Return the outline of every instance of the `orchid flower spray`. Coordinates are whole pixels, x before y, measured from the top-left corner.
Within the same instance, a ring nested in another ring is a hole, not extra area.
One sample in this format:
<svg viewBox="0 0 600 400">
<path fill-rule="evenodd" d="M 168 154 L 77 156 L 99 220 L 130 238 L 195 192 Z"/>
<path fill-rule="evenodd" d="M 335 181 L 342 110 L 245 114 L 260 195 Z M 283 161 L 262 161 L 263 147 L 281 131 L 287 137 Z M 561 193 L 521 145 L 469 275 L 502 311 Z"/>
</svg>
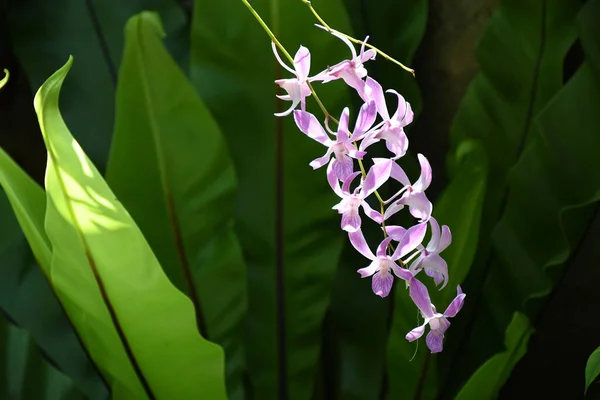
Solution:
<svg viewBox="0 0 600 400">
<path fill-rule="evenodd" d="M 462 307 L 466 296 L 458 286 L 458 294 L 443 313 L 438 313 L 431 301 L 427 287 L 420 279 L 431 277 L 434 285 L 443 289 L 448 283 L 448 266 L 440 254 L 450 245 L 452 239 L 449 227 L 442 225 L 432 216 L 433 206 L 425 193 L 432 180 L 432 169 L 425 155 L 417 154 L 421 174 L 411 180 L 399 163 L 408 152 L 409 140 L 404 128 L 413 121 L 414 114 L 408 101 L 399 93 L 392 89 L 386 90 L 368 74 L 368 65 L 380 54 L 410 72 L 414 72 L 372 46 L 350 37 L 327 26 L 307 0 L 303 0 L 321 23 L 318 27 L 333 35 L 349 48 L 349 57 L 311 76 L 311 56 L 308 48 L 300 46 L 293 59 L 262 20 L 255 15 L 272 40 L 272 47 L 275 58 L 290 75 L 274 81 L 284 92 L 278 98 L 292 103 L 286 111 L 274 115 L 278 117 L 292 117 L 301 133 L 326 147 L 323 154 L 309 163 L 314 170 L 326 167 L 326 178 L 332 190 L 339 198 L 339 203 L 330 205 L 340 216 L 340 228 L 348 237 L 351 245 L 368 260 L 357 271 L 361 278 L 371 278 L 373 294 L 382 297 L 389 295 L 396 280 L 402 280 L 401 288 L 408 288 L 408 294 L 421 314 L 424 322 L 406 334 L 407 341 L 413 341 L 421 337 L 429 325 L 426 343 L 432 353 L 442 352 L 444 335 L 450 325 L 448 318 L 455 317 Z M 356 114 L 352 116 L 349 108 L 344 108 L 338 121 L 327 111 L 313 88 L 313 83 L 324 84 L 338 80 L 343 81 L 364 102 Z M 377 246 L 370 247 L 362 231 L 362 225 L 369 222 L 379 224 L 383 235 Z M 391 218 L 403 210 L 407 210 L 414 220 L 412 226 L 405 227 L 388 224 Z M 399 184 L 400 189 L 386 200 L 377 191 L 390 180 Z M 306 109 L 306 98 L 313 96 L 325 116 L 321 119 Z M 370 157 L 368 152 L 376 143 L 383 143 L 388 154 L 387 158 Z M 284 53 L 289 65 L 280 56 L 280 52 Z M 361 45 L 357 52 L 353 42 Z M 422 244 L 429 233 L 428 244 Z M 338 125 L 332 129 L 332 123 Z"/>
</svg>

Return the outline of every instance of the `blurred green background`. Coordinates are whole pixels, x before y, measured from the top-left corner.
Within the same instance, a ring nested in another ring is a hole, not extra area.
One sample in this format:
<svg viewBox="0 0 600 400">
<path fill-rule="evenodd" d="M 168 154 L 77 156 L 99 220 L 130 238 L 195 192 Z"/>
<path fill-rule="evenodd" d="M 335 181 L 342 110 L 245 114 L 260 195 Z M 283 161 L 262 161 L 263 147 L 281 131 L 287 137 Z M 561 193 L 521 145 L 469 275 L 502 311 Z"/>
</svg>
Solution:
<svg viewBox="0 0 600 400">
<path fill-rule="evenodd" d="M 366 67 L 385 88 L 401 92 L 415 109 L 415 122 L 408 128 L 411 154 L 401 161 L 414 174 L 416 153 L 427 155 L 435 175 L 427 196 L 434 202 L 434 216 L 453 231 L 453 244 L 444 254 L 451 278 L 447 289 L 431 295 L 445 309 L 459 283 L 467 294 L 464 310 L 453 320 L 442 354 L 430 355 L 424 343 L 407 343 L 404 337 L 417 323 L 417 311 L 399 285 L 385 300 L 373 295 L 369 280 L 361 280 L 355 271 L 366 263 L 349 244 L 331 207 L 335 203 L 322 170 L 312 171 L 307 164 L 323 150 L 295 129 L 292 118 L 277 120 L 271 115 L 286 105 L 276 104 L 274 80 L 284 75 L 272 57 L 269 39 L 240 0 L 205 1 L 145 0 L 0 0 L 0 67 L 10 70 L 10 81 L 0 92 L 0 145 L 39 185 L 44 183 L 46 152 L 32 104 L 36 90 L 73 54 L 74 63 L 61 92 L 60 109 L 68 127 L 139 226 L 173 283 L 185 292 L 183 279 L 170 273 L 166 265 L 173 254 L 162 244 L 167 237 L 150 199 L 160 174 L 144 166 L 153 145 L 144 134 L 153 117 L 165 134 L 185 131 L 172 144 L 167 163 L 185 159 L 185 168 L 175 177 L 182 181 L 195 164 L 210 163 L 212 180 L 195 181 L 195 192 L 178 191 L 177 198 L 219 209 L 199 216 L 189 228 L 206 236 L 189 257 L 197 262 L 196 309 L 201 334 L 225 348 L 229 398 L 242 399 L 584 399 L 587 357 L 600 345 L 599 292 L 600 270 L 600 0 L 313 0 L 313 4 L 331 27 L 368 41 L 416 71 L 416 78 L 380 57 Z M 6 197 L 0 196 L 0 371 L 0 399 L 108 398 L 109 389 L 77 343 L 74 331 L 37 266 Z M 252 0 L 253 4 L 291 54 L 302 44 L 312 51 L 313 73 L 349 56 L 346 46 L 312 25 L 317 22 L 301 0 Z M 355 116 L 360 103 L 342 84 L 315 87 L 334 116 L 349 104 Z M 143 10 L 157 11 L 165 28 L 164 51 L 159 36 L 125 23 Z M 166 100 L 196 94 L 202 99 L 191 108 L 177 108 Z M 600 398 L 600 390 L 592 383 L 586 398 Z M 209 136 L 204 141 L 193 139 L 196 133 Z M 311 98 L 308 109 L 318 112 Z M 376 226 L 367 235 L 378 235 Z"/>
</svg>

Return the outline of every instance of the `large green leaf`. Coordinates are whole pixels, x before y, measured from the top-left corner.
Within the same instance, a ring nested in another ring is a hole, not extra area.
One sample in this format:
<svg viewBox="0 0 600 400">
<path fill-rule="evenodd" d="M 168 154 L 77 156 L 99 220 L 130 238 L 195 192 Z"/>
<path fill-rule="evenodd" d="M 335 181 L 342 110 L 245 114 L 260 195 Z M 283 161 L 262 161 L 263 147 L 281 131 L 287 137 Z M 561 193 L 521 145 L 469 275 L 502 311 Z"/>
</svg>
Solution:
<svg viewBox="0 0 600 400">
<path fill-rule="evenodd" d="M 46 362 L 39 350 L 33 343 L 27 331 L 0 320 L 0 342 L 4 344 L 0 348 L 0 370 L 2 374 L 0 378 L 0 396 L 4 399 L 77 400 L 81 400 L 85 398 L 75 387 L 71 380 Z M 95 395 L 91 394 L 91 398 L 102 398 Z"/>
<path fill-rule="evenodd" d="M 462 283 L 468 273 L 473 262 L 478 244 L 481 215 L 487 180 L 487 160 L 485 151 L 478 141 L 466 141 L 457 149 L 460 165 L 455 176 L 435 204 L 434 215 L 439 222 L 451 226 L 453 241 L 451 245 L 443 254 L 448 264 L 450 280 L 447 287 L 439 293 L 431 289 L 432 300 L 441 311 L 451 302 L 456 293 L 455 288 Z M 430 371 L 435 364 L 424 342 L 419 344 L 417 348 L 405 339 L 406 334 L 417 325 L 417 311 L 407 292 L 397 287 L 395 297 L 395 309 L 406 311 L 394 315 L 388 346 L 388 365 L 390 372 L 389 391 L 389 398 L 418 398 L 422 396 L 433 397 L 436 391 L 435 378 Z M 450 330 L 447 336 L 446 343 L 460 340 Z"/>
<path fill-rule="evenodd" d="M 0 81 L 0 89 L 8 82 L 9 76 L 9 71 L 6 69 L 3 70 L 5 75 Z"/>
<path fill-rule="evenodd" d="M 597 132 L 600 121 L 596 105 L 600 103 L 600 82 L 593 76 L 600 72 L 599 66 L 586 62 L 536 119 L 534 133 L 522 156 L 511 172 L 509 182 L 510 190 L 504 213 L 494 232 L 494 241 L 498 258 L 492 267 L 475 324 L 471 328 L 464 357 L 479 351 L 491 334 L 502 328 L 514 310 L 525 310 L 532 321 L 536 319 L 544 303 L 542 298 L 550 292 L 574 247 L 580 242 L 589 225 L 590 217 L 600 197 L 600 178 L 587 172 L 600 168 L 597 155 L 600 150 L 600 137 Z M 581 39 L 587 61 L 596 57 L 600 48 L 595 26 L 600 14 L 600 2 L 592 1 L 581 12 Z M 561 122 L 568 116 L 571 123 L 567 126 Z"/>
<path fill-rule="evenodd" d="M 51 280 L 60 300 L 93 359 L 111 384 L 114 398 L 225 398 L 223 354 L 218 346 L 204 340 L 197 332 L 192 303 L 170 283 L 139 229 L 67 129 L 58 109 L 59 91 L 72 62 L 72 58 L 45 82 L 36 95 L 35 105 L 48 153 L 46 177 L 47 203 L 45 219 L 45 228 L 52 246 Z"/>
<path fill-rule="evenodd" d="M 30 332 L 32 337 L 57 367 L 72 378 L 78 386 L 89 398 L 100 399 L 109 397 L 107 387 L 89 359 L 64 312 L 51 289 L 42 271 L 49 275 L 52 250 L 44 229 L 45 195 L 41 187 L 30 178 L 4 151 L 0 148 L 0 182 L 7 196 L 0 197 L 0 218 L 3 222 L 0 234 L 0 308 L 12 321 Z M 36 264 L 27 247 L 21 229 L 24 233 L 35 256 L 42 269 Z"/>
<path fill-rule="evenodd" d="M 276 119 L 272 114 L 290 106 L 276 100 L 274 80 L 288 75 L 277 65 L 272 53 L 269 39 L 240 0 L 228 0 L 224 2 L 196 1 L 192 31 L 191 75 L 201 95 L 222 129 L 231 149 L 239 181 L 239 192 L 236 214 L 236 226 L 248 266 L 249 298 L 249 319 L 247 327 L 247 357 L 249 380 L 255 399 L 280 398 L 307 399 L 312 396 L 321 345 L 321 328 L 329 300 L 335 271 L 346 236 L 339 228 L 339 216 L 330 208 L 337 202 L 326 182 L 324 169 L 313 171 L 307 164 L 326 150 L 298 131 L 291 117 Z M 266 20 L 292 55 L 302 43 L 312 54 L 312 74 L 349 56 L 349 50 L 341 41 L 314 27 L 312 14 L 301 1 L 274 1 L 258 0 L 250 2 Z M 328 109 L 338 116 L 347 101 L 345 85 L 331 84 L 315 87 Z M 348 33 L 348 22 L 340 0 L 314 3 L 329 24 Z M 309 108 L 320 116 L 313 102 L 309 99 Z"/>
<path fill-rule="evenodd" d="M 441 358 L 446 365 L 442 368 L 445 382 L 454 387 L 461 384 L 471 372 L 502 346 L 504 333 L 516 308 L 510 306 L 503 318 L 486 327 L 486 334 L 479 332 L 476 338 L 471 322 L 490 311 L 482 300 L 484 282 L 508 293 L 509 291 L 488 276 L 495 258 L 490 255 L 492 239 L 491 233 L 506 204 L 507 175 L 527 144 L 532 140 L 533 120 L 562 85 L 562 66 L 565 55 L 576 36 L 575 16 L 580 3 L 575 0 L 524 2 L 513 0 L 503 0 L 492 16 L 477 50 L 477 56 L 481 71 L 469 86 L 451 128 L 451 137 L 455 146 L 467 137 L 481 139 L 490 161 L 489 178 L 486 191 L 478 252 L 465 286 L 469 291 L 465 309 L 453 324 L 453 330 L 458 337 L 466 337 L 460 348 L 450 349 Z M 450 156 L 452 175 L 456 172 L 456 164 Z M 489 304 L 490 307 L 501 307 L 501 304 Z M 459 378 L 452 374 L 463 374 Z"/>
<path fill-rule="evenodd" d="M 517 312 L 514 316 L 506 331 L 505 344 L 507 350 L 494 356 L 490 359 L 475 372 L 456 397 L 456 400 L 491 400 L 497 397 L 499 390 L 506 381 L 511 371 L 525 353 L 527 349 L 527 342 L 533 331 L 526 316 Z"/>
<path fill-rule="evenodd" d="M 600 374 L 600 348 L 598 348 L 590 355 L 586 364 L 585 373 L 585 388 L 586 392 L 594 381 Z"/>
<path fill-rule="evenodd" d="M 233 230 L 234 199 L 236 184 L 234 169 L 222 134 L 193 87 L 163 47 L 161 40 L 164 33 L 157 15 L 145 12 L 129 20 L 126 29 L 126 47 L 119 74 L 115 131 L 106 178 L 114 192 L 134 218 L 172 282 L 189 296 L 195 305 L 198 324 L 203 336 L 223 346 L 227 357 L 229 398 L 240 398 L 243 393 L 242 381 L 243 363 L 241 325 L 246 307 L 246 271 L 239 244 Z"/>
<path fill-rule="evenodd" d="M 100 170 L 104 169 L 107 160 L 114 118 L 114 97 L 117 73 L 124 42 L 123 28 L 128 17 L 145 9 L 159 10 L 169 33 L 183 40 L 185 18 L 175 0 L 137 0 L 131 1 L 109 0 L 61 0 L 49 2 L 44 0 L 32 0 L 25 2 L 17 0 L 8 0 L 7 21 L 14 51 L 34 90 L 38 88 L 70 54 L 74 54 L 78 61 L 65 84 L 64 92 L 61 98 L 61 106 L 67 124 L 76 132 L 75 136 Z"/>
</svg>

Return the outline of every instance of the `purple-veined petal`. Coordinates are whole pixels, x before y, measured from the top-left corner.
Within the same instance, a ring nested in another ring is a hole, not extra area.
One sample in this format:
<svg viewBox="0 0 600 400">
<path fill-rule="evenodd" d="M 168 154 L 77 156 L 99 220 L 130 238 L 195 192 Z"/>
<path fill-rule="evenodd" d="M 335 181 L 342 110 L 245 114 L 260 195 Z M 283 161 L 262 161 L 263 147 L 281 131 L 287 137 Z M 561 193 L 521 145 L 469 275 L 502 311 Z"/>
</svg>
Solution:
<svg viewBox="0 0 600 400">
<path fill-rule="evenodd" d="M 273 41 L 272 44 L 272 49 L 275 56 L 280 65 L 286 69 L 286 70 L 295 75 L 296 75 L 296 71 L 295 71 L 285 64 L 280 57 L 278 53 L 276 44 Z"/>
<path fill-rule="evenodd" d="M 362 151 L 366 150 L 371 145 L 380 141 L 381 140 L 377 137 L 376 132 L 372 132 L 371 134 L 365 136 L 361 142 L 358 148 Z"/>
<path fill-rule="evenodd" d="M 402 268 L 395 263 L 394 261 L 391 265 L 394 273 L 397 277 L 404 280 L 408 282 L 409 281 L 413 278 L 413 275 L 408 269 Z"/>
<path fill-rule="evenodd" d="M 432 178 L 432 170 L 430 165 L 426 157 L 421 154 L 417 155 L 420 165 L 421 169 L 421 173 L 419 179 L 412 186 L 415 191 L 420 192 L 424 192 L 429 186 L 431 182 Z"/>
<path fill-rule="evenodd" d="M 386 233 L 396 241 L 400 241 L 405 234 L 406 233 L 406 229 L 404 227 L 400 226 L 388 225 L 390 226 L 386 226 Z"/>
<path fill-rule="evenodd" d="M 308 76 L 310 67 L 311 57 L 309 50 L 305 46 L 300 46 L 298 51 L 296 53 L 294 59 L 294 64 L 298 79 L 302 81 L 306 80 Z"/>
<path fill-rule="evenodd" d="M 444 334 L 436 330 L 431 330 L 426 337 L 426 343 L 432 354 L 433 353 L 437 353 L 442 352 L 443 348 L 443 344 Z"/>
<path fill-rule="evenodd" d="M 432 318 L 434 314 L 431 303 L 430 297 L 427 289 L 425 285 L 415 278 L 410 280 L 410 296 L 413 301 L 422 313 L 425 318 Z"/>
<path fill-rule="evenodd" d="M 378 247 L 377 250 L 376 254 L 378 258 L 387 258 L 387 248 L 393 238 L 389 237 L 383 240 Z"/>
<path fill-rule="evenodd" d="M 374 221 L 380 224 L 383 222 L 383 216 L 378 212 L 371 208 L 371 207 L 364 199 L 360 204 L 364 211 L 366 215 Z"/>
<path fill-rule="evenodd" d="M 429 242 L 426 247 L 427 251 L 432 252 L 436 252 L 439 245 L 440 237 L 440 229 L 439 225 L 437 221 L 434 217 L 430 217 L 429 221 L 431 228 L 431 237 Z"/>
<path fill-rule="evenodd" d="M 354 171 L 354 166 L 352 158 L 346 155 L 342 154 L 343 155 L 336 154 L 333 164 L 333 170 L 336 175 L 341 181 L 345 181 Z"/>
<path fill-rule="evenodd" d="M 409 332 L 406 336 L 406 340 L 410 342 L 414 341 L 418 339 L 424 334 L 425 330 L 425 328 L 427 324 L 424 324 L 420 326 L 415 328 Z"/>
<path fill-rule="evenodd" d="M 322 126 L 314 115 L 306 111 L 296 110 L 294 113 L 294 119 L 299 129 L 308 136 L 320 143 L 329 146 L 333 143 L 325 131 Z"/>
<path fill-rule="evenodd" d="M 365 83 L 364 95 L 363 100 L 366 102 L 371 101 L 369 100 L 375 101 L 377 111 L 381 117 L 385 120 L 389 120 L 389 115 L 386 104 L 383 89 L 379 83 L 370 77 L 367 77 Z"/>
<path fill-rule="evenodd" d="M 373 261 L 370 265 L 364 268 L 362 268 L 356 271 L 361 275 L 362 278 L 365 278 L 371 276 L 377 272 L 378 270 L 379 265 L 377 261 Z"/>
<path fill-rule="evenodd" d="M 367 197 L 381 186 L 388 180 L 391 173 L 392 163 L 394 163 L 390 160 L 375 163 L 369 170 L 364 181 L 363 186 L 363 192 L 365 197 Z"/>
<path fill-rule="evenodd" d="M 349 233 L 349 239 L 354 248 L 365 257 L 371 260 L 375 260 L 377 259 L 370 249 L 367 243 L 361 230 L 357 230 L 359 231 Z"/>
<path fill-rule="evenodd" d="M 410 185 L 410 181 L 407 176 L 403 169 L 395 162 L 394 162 L 392 166 L 391 177 L 398 181 L 404 185 L 406 186 Z"/>
<path fill-rule="evenodd" d="M 432 209 L 433 207 L 431 202 L 429 201 L 424 193 L 416 192 L 405 194 L 397 203 L 408 205 L 410 213 L 421 222 L 426 222 L 431 216 Z"/>
<path fill-rule="evenodd" d="M 411 264 L 409 268 L 409 269 L 415 277 L 421 269 L 421 265 L 423 260 L 425 256 L 422 252 Z"/>
<path fill-rule="evenodd" d="M 420 268 L 426 271 L 428 276 L 434 277 L 434 281 L 437 286 L 441 281 L 439 277 L 440 274 L 444 283 L 440 290 L 444 288 L 448 281 L 448 269 L 446 261 L 437 253 L 431 253 L 424 257 L 419 267 Z"/>
<path fill-rule="evenodd" d="M 332 189 L 339 197 L 343 198 L 345 197 L 340 187 L 339 182 L 335 173 L 333 170 L 333 160 L 334 162 L 333 158 L 329 163 L 327 169 L 327 180 L 329 184 Z"/>
<path fill-rule="evenodd" d="M 440 240 L 438 246 L 436 250 L 439 254 L 440 253 L 447 248 L 450 244 L 452 240 L 452 236 L 450 230 L 448 226 L 444 225 L 443 227 L 442 225 L 442 231 Z"/>
<path fill-rule="evenodd" d="M 378 136 L 385 140 L 387 149 L 395 155 L 393 159 L 397 159 L 404 156 L 406 154 L 408 147 L 408 139 L 402 128 L 394 128 L 386 131 L 382 131 Z"/>
<path fill-rule="evenodd" d="M 356 178 L 357 176 L 361 175 L 361 174 L 360 170 L 351 174 L 344 180 L 342 188 L 342 193 L 347 196 L 351 196 L 350 188 L 352 183 Z"/>
<path fill-rule="evenodd" d="M 384 213 L 384 220 L 386 220 L 399 211 L 404 208 L 404 205 L 398 202 L 395 202 L 390 205 L 387 208 Z"/>
<path fill-rule="evenodd" d="M 356 73 L 353 69 L 349 68 L 341 71 L 339 75 L 344 81 L 347 85 L 355 89 L 359 95 L 364 91 L 364 82 Z"/>
<path fill-rule="evenodd" d="M 337 141 L 339 142 L 343 142 L 348 140 L 349 136 L 348 126 L 349 122 L 349 108 L 345 107 L 343 110 L 339 120 L 337 134 Z"/>
<path fill-rule="evenodd" d="M 357 119 L 351 141 L 357 140 L 366 132 L 371 128 L 377 116 L 377 109 L 375 101 L 368 101 L 361 106 Z"/>
<path fill-rule="evenodd" d="M 330 159 L 331 154 L 331 150 L 329 148 L 325 155 L 310 162 L 309 164 L 313 169 L 317 169 L 328 163 Z M 336 173 L 335 168 L 335 160 L 334 158 L 332 168 L 334 172 L 334 174 Z"/>
<path fill-rule="evenodd" d="M 380 268 L 379 272 L 375 273 L 372 278 L 372 289 L 375 294 L 383 298 L 389 295 L 390 292 L 393 285 L 394 279 L 393 275 L 387 271 L 382 271 Z"/>
<path fill-rule="evenodd" d="M 415 249 L 421 244 L 425 236 L 427 229 L 427 223 L 420 223 L 409 228 L 399 242 L 394 253 L 392 257 L 393 260 L 397 260 L 403 257 Z"/>
<path fill-rule="evenodd" d="M 444 313 L 444 316 L 449 317 L 454 317 L 461 309 L 464 303 L 464 300 L 466 296 L 467 295 L 463 293 L 459 285 L 457 289 L 458 294 L 457 295 L 450 304 Z"/>
<path fill-rule="evenodd" d="M 349 156 L 356 159 L 361 159 L 362 161 L 363 157 L 367 154 L 365 151 L 360 151 L 353 147 L 350 143 L 351 142 L 347 142 L 346 145 L 347 151 Z"/>
<path fill-rule="evenodd" d="M 361 225 L 361 219 L 358 210 L 354 209 L 349 211 L 342 214 L 341 223 L 341 229 L 347 232 L 355 232 L 359 230 Z"/>
</svg>

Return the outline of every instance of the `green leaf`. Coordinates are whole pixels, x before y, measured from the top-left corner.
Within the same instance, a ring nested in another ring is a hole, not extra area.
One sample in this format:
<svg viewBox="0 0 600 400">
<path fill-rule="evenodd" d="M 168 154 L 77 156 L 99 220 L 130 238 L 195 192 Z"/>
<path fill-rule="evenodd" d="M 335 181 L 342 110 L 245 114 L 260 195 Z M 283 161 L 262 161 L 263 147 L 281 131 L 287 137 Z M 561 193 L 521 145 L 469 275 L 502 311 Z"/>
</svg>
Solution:
<svg viewBox="0 0 600 400">
<path fill-rule="evenodd" d="M 52 252 L 50 243 L 44 230 L 45 196 L 44 191 L 0 148 L 0 182 L 7 197 L 0 197 L 0 218 L 3 222 L 0 233 L 0 308 L 12 321 L 30 332 L 33 340 L 39 345 L 56 366 L 72 378 L 77 385 L 89 398 L 98 399 L 108 398 L 108 389 L 83 348 L 47 281 L 42 271 L 49 275 Z M 42 269 L 36 264 L 27 248 L 21 229 L 24 233 L 37 260 Z"/>
<path fill-rule="evenodd" d="M 111 384 L 114 398 L 225 398 L 223 352 L 218 346 L 204 340 L 197 332 L 192 303 L 170 283 L 139 229 L 67 129 L 58 109 L 59 90 L 72 62 L 71 57 L 68 62 L 45 82 L 36 95 L 35 106 L 48 152 L 48 161 L 45 184 L 47 192 L 45 227 L 53 249 L 51 279 L 57 294 L 93 359 Z"/>
<path fill-rule="evenodd" d="M 596 105 L 600 103 L 600 85 L 594 74 L 600 71 L 588 61 L 597 51 L 598 37 L 592 27 L 600 16 L 600 2 L 589 2 L 581 12 L 580 16 L 593 15 L 593 18 L 580 17 L 581 38 L 586 58 L 584 64 L 536 118 L 534 126 L 535 130 L 522 156 L 512 170 L 509 179 L 509 191 L 504 214 L 497 225 L 493 235 L 497 258 L 492 266 L 477 315 L 477 322 L 471 327 L 466 348 L 460 356 L 465 358 L 480 351 L 497 332 L 514 311 L 524 310 L 533 322 L 539 316 L 545 303 L 544 297 L 551 292 L 574 249 L 582 239 L 590 224 L 590 216 L 600 198 L 600 177 L 587 172 L 600 168 L 597 155 L 600 151 L 600 139 L 596 131 L 600 121 Z M 563 124 L 564 118 L 569 118 L 569 126 Z"/>
<path fill-rule="evenodd" d="M 145 9 L 157 10 L 161 13 L 168 31 L 181 40 L 184 30 L 185 18 L 176 0 L 59 0 L 50 2 L 43 0 L 32 0 L 26 3 L 17 1 L 9 2 L 7 8 L 7 20 L 12 46 L 33 90 L 37 89 L 71 53 L 79 60 L 66 81 L 60 104 L 67 123 L 75 133 L 76 138 L 100 170 L 104 170 L 108 156 L 114 119 L 114 101 L 117 73 L 124 42 L 123 28 L 128 18 Z"/>
<path fill-rule="evenodd" d="M 489 159 L 489 173 L 483 210 L 479 245 L 473 268 L 465 285 L 470 290 L 464 312 L 453 323 L 453 330 L 457 336 L 464 338 L 460 348 L 450 349 L 441 358 L 446 361 L 443 389 L 452 393 L 467 376 L 500 348 L 506 328 L 514 312 L 519 309 L 519 298 L 489 274 L 495 269 L 496 258 L 492 255 L 492 231 L 507 205 L 507 183 L 509 172 L 535 135 L 534 119 L 561 88 L 563 77 L 562 65 L 566 54 L 576 36 L 575 18 L 580 2 L 576 0 L 542 1 L 525 3 L 515 0 L 503 0 L 492 16 L 477 50 L 477 57 L 481 71 L 469 86 L 451 128 L 451 138 L 455 147 L 467 137 L 481 140 Z M 524 278 L 524 271 L 513 277 L 509 287 L 515 284 L 539 284 L 539 273 Z M 486 302 L 482 298 L 495 291 L 502 292 L 511 298 L 503 302 Z M 485 318 L 506 305 L 501 319 L 495 319 L 493 323 Z M 523 265 L 512 260 L 519 259 L 514 253 L 504 260 L 516 268 Z M 449 158 L 452 176 L 456 175 L 456 163 L 452 152 Z M 532 199 L 539 199 L 540 194 L 527 194 Z M 524 222 L 532 224 L 524 214 Z M 534 177 L 530 170 L 529 176 Z"/>
<path fill-rule="evenodd" d="M 0 89 L 8 82 L 9 76 L 10 75 L 8 70 L 6 69 L 4 69 L 4 73 L 5 75 L 0 81 Z"/>
<path fill-rule="evenodd" d="M 487 180 L 487 159 L 485 151 L 478 141 L 467 140 L 458 147 L 456 159 L 460 162 L 457 172 L 434 206 L 434 215 L 438 221 L 451 227 L 453 243 L 442 255 L 448 264 L 450 280 L 446 288 L 440 292 L 432 290 L 431 296 L 438 309 L 444 309 L 452 300 L 456 294 L 455 288 L 463 282 L 471 267 L 478 246 L 481 215 Z M 405 338 L 406 334 L 418 324 L 417 316 L 418 312 L 407 292 L 397 287 L 395 294 L 395 310 L 405 310 L 394 314 L 387 350 L 388 362 L 391 378 L 389 384 L 389 398 L 414 398 L 425 389 L 428 396 L 435 394 L 436 388 L 432 376 L 425 380 L 435 365 L 423 340 L 416 348 L 414 343 L 409 343 Z M 461 339 L 450 330 L 447 335 L 446 344 Z"/>
<path fill-rule="evenodd" d="M 236 186 L 235 171 L 221 132 L 193 87 L 163 47 L 161 22 L 155 13 L 144 12 L 130 19 L 126 27 L 126 47 L 119 74 L 115 131 L 107 173 L 107 182 L 138 224 L 170 279 L 181 290 L 188 294 L 195 306 L 199 329 L 204 337 L 223 346 L 227 357 L 229 399 L 243 397 L 242 377 L 244 362 L 241 332 L 246 306 L 246 272 L 240 246 L 233 230 L 233 217 Z"/>
<path fill-rule="evenodd" d="M 590 356 L 586 364 L 585 373 L 585 388 L 586 392 L 594 381 L 600 374 L 600 346 Z"/>
<path fill-rule="evenodd" d="M 272 113 L 285 110 L 291 104 L 276 101 L 274 80 L 289 76 L 284 69 L 276 66 L 269 39 L 240 0 L 228 0 L 220 3 L 197 1 L 192 29 L 191 76 L 199 92 L 221 127 L 231 149 L 239 181 L 239 193 L 236 212 L 236 227 L 248 266 L 249 315 L 246 346 L 249 381 L 253 398 L 264 399 L 288 396 L 295 399 L 307 399 L 313 396 L 321 346 L 321 329 L 329 301 L 335 272 L 346 236 L 339 228 L 339 216 L 330 208 L 338 201 L 326 182 L 325 168 L 313 172 L 307 163 L 325 153 L 323 147 L 298 131 L 291 116 L 277 120 Z M 349 57 L 351 52 L 340 40 L 313 26 L 316 21 L 302 1 L 272 1 L 259 0 L 250 2 L 272 27 L 276 35 L 293 55 L 301 43 L 311 51 L 311 75 Z M 347 102 L 347 90 L 343 84 L 315 85 L 319 95 L 331 113 L 338 116 Z M 340 0 L 313 3 L 331 27 L 349 33 L 347 18 Z M 309 99 L 309 109 L 320 116 L 313 100 Z"/>
<path fill-rule="evenodd" d="M 490 359 L 473 374 L 469 380 L 458 394 L 455 400 L 469 400 L 473 399 L 484 400 L 492 400 L 497 398 L 499 390 L 507 380 L 513 368 L 524 355 L 527 349 L 527 343 L 533 331 L 527 316 L 517 312 L 513 316 L 512 320 L 507 329 L 505 339 L 505 351 L 496 355 Z"/>
<path fill-rule="evenodd" d="M 81 400 L 85 398 L 75 387 L 71 380 L 47 363 L 38 349 L 33 343 L 28 332 L 0 320 L 0 342 L 4 343 L 0 348 L 0 360 L 2 364 L 0 368 L 1 373 L 0 380 L 0 394 L 3 399 L 77 400 Z M 103 398 L 96 395 L 92 395 L 93 398 Z"/>
</svg>

